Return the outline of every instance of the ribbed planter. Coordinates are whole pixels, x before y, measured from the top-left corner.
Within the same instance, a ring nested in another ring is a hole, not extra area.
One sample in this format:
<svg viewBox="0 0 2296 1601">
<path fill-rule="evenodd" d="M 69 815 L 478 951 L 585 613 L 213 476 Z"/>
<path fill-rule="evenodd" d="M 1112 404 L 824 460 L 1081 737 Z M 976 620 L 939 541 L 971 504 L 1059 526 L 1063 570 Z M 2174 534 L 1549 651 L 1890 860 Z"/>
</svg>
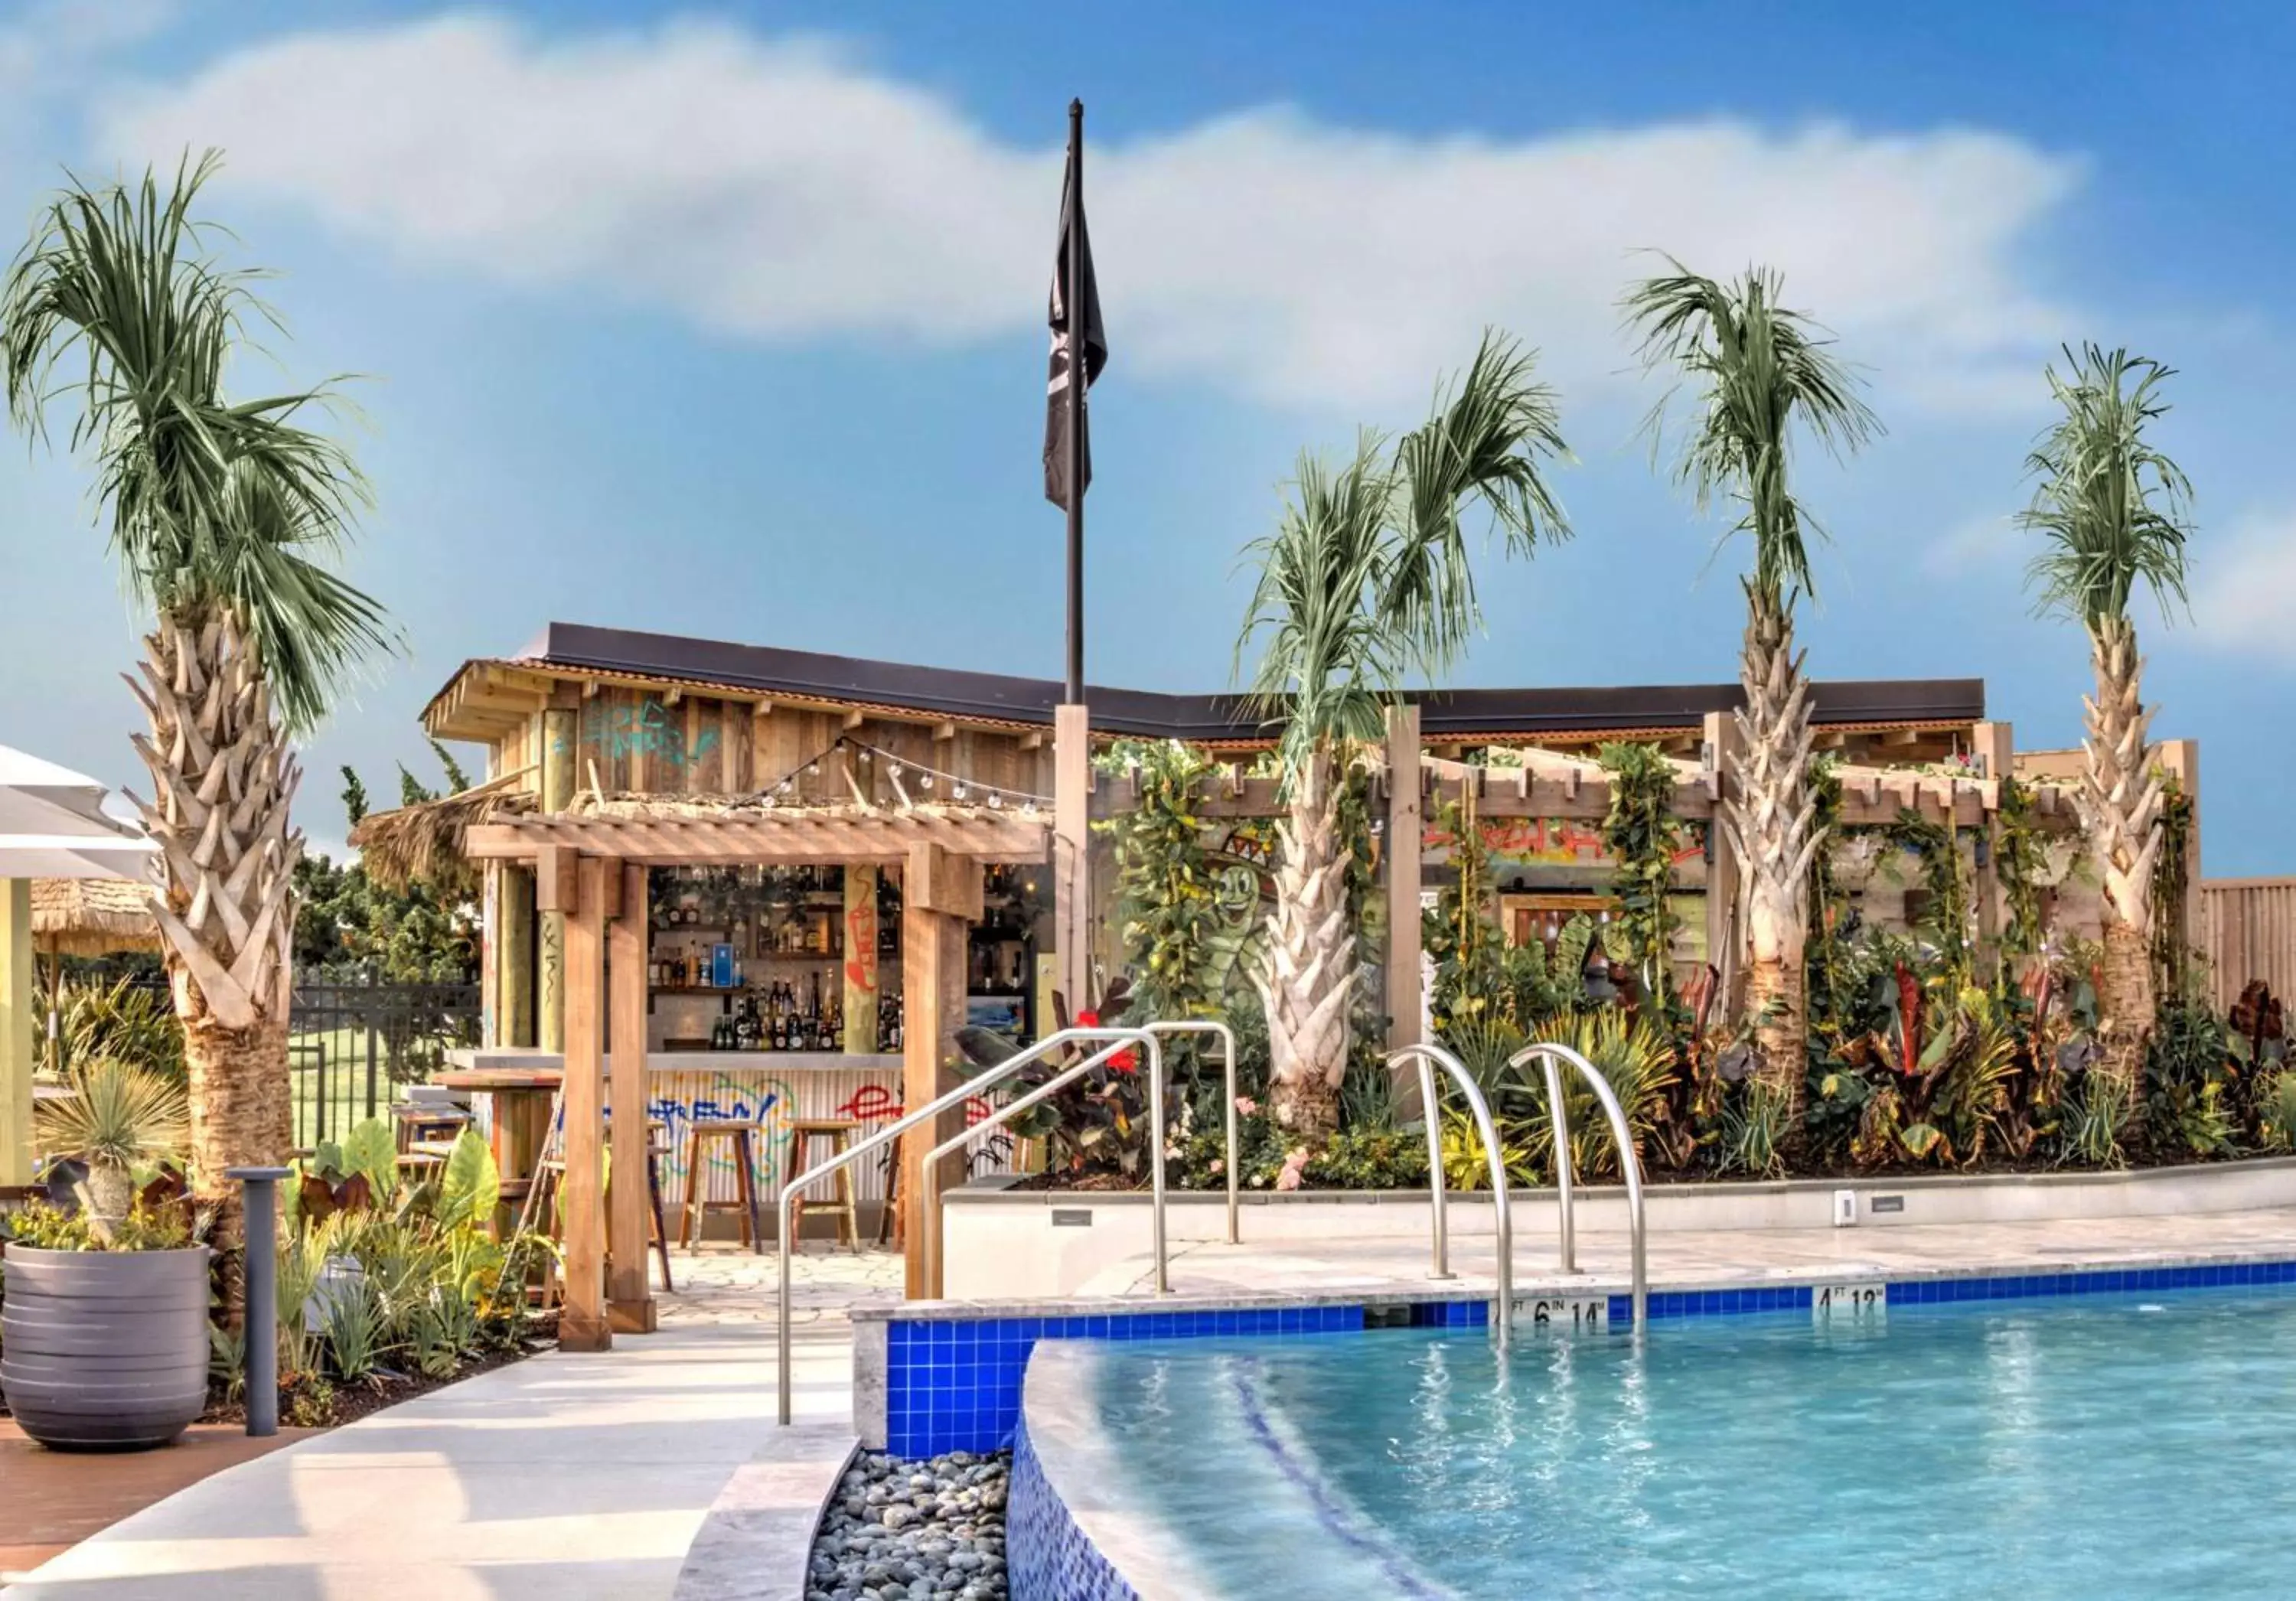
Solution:
<svg viewBox="0 0 2296 1601">
<path fill-rule="evenodd" d="M 69 1252 L 33 1249 L 12 1244 L 4 1248 L 4 1301 L 0 1303 L 0 1389 L 25 1434 L 45 1445 L 60 1449 L 119 1450 L 145 1449 L 171 1442 L 204 1409 L 208 1366 L 209 1250 L 204 1246 L 166 1252 Z"/>
</svg>

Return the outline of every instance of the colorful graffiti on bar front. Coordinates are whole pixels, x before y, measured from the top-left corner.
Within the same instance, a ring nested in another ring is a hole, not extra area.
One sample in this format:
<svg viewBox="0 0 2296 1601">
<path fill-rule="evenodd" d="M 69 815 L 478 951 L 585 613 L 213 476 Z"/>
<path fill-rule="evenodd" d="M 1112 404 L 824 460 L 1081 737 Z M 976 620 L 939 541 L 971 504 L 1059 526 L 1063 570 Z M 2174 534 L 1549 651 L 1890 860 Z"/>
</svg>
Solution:
<svg viewBox="0 0 2296 1601">
<path fill-rule="evenodd" d="M 660 1168 L 665 1207 L 683 1205 L 689 1194 L 689 1134 L 693 1124 L 715 1120 L 757 1121 L 765 1127 L 757 1158 L 765 1170 L 755 1176 L 761 1185 L 777 1188 L 789 1173 L 793 1121 L 840 1120 L 854 1122 L 857 1139 L 898 1118 L 903 1110 L 897 1078 L 882 1069 L 805 1071 L 797 1073 L 683 1071 L 656 1072 L 647 1116 L 666 1125 L 667 1151 Z M 718 1141 L 705 1156 L 708 1199 L 729 1202 L 738 1199 L 737 1162 L 729 1142 Z M 977 1174 L 1013 1172 L 1021 1151 L 1001 1131 L 984 1140 L 972 1159 L 972 1170 Z M 889 1164 L 865 1157 L 854 1165 L 855 1194 L 864 1203 L 884 1199 Z M 978 1096 L 965 1102 L 966 1122 L 976 1125 L 990 1115 L 996 1102 Z M 817 1143 L 810 1155 L 815 1163 L 826 1160 L 826 1146 Z"/>
<path fill-rule="evenodd" d="M 651 694 L 634 702 L 598 699 L 584 706 L 580 739 L 603 761 L 641 758 L 675 767 L 701 762 L 716 752 L 722 736 L 713 721 L 705 721 L 696 731 L 689 746 L 684 717 Z"/>
</svg>

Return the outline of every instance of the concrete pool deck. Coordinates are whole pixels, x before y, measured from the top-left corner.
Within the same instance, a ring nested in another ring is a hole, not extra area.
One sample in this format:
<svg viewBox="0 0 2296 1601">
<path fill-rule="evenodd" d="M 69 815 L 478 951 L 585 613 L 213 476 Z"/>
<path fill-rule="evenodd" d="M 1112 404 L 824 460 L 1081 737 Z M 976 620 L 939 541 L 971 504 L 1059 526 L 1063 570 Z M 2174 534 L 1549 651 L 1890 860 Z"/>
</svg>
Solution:
<svg viewBox="0 0 2296 1601">
<path fill-rule="evenodd" d="M 1843 1278 L 2035 1272 L 2275 1256 L 2296 1260 L 2296 1208 L 2174 1216 L 1828 1228 L 1669 1232 L 1652 1236 L 1645 1250 L 1649 1284 L 1656 1289 Z M 1173 1249 L 1168 1275 L 1176 1296 L 1431 1293 L 1429 1241 L 1390 1236 L 1353 1240 L 1317 1240 L 1310 1251 L 1297 1242 L 1183 1244 Z M 1518 1231 L 1513 1244 L 1516 1296 L 1623 1290 L 1629 1281 L 1630 1242 L 1625 1231 L 1579 1229 L 1575 1276 L 1557 1271 L 1557 1240 L 1551 1231 Z M 1439 1285 L 1447 1293 L 1488 1292 L 1492 1286 L 1496 1241 L 1488 1234 L 1454 1235 L 1449 1245 L 1453 1279 Z M 1125 1259 L 1094 1277 L 1081 1298 L 1145 1299 L 1152 1264 L 1144 1254 Z"/>
</svg>

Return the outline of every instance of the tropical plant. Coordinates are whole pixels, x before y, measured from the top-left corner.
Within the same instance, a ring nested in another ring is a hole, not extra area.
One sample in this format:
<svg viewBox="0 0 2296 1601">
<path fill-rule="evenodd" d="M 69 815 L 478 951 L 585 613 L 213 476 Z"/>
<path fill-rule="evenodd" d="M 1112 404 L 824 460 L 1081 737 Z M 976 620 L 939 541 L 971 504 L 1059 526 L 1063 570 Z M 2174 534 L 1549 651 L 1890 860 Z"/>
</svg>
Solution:
<svg viewBox="0 0 2296 1601">
<path fill-rule="evenodd" d="M 1456 1190 L 1471 1191 L 1490 1188 L 1491 1177 L 1488 1148 L 1473 1115 L 1465 1109 L 1454 1107 L 1442 1110 L 1440 1137 L 1446 1185 Z M 1500 1159 L 1510 1186 L 1531 1186 L 1538 1183 L 1540 1166 L 1528 1141 L 1500 1126 L 1496 1129 Z"/>
<path fill-rule="evenodd" d="M 1350 860 L 1341 826 L 1341 788 L 1350 753 L 1376 740 L 1406 673 L 1445 674 L 1480 624 L 1463 513 L 1471 499 L 1488 506 L 1513 554 L 1567 535 L 1567 524 L 1544 479 L 1546 463 L 1565 455 L 1553 392 L 1532 378 L 1533 357 L 1503 336 L 1488 334 L 1458 384 L 1439 393 L 1429 421 L 1392 444 L 1366 431 L 1349 462 L 1337 467 L 1305 456 L 1277 531 L 1246 548 L 1259 574 L 1237 642 L 1237 666 L 1257 641 L 1261 653 L 1250 683 L 1250 705 L 1269 725 L 1277 724 L 1286 815 L 1280 825 L 1276 890 L 1263 962 L 1254 974 L 1267 1011 L 1271 1043 L 1271 1104 L 1278 1124 L 1313 1145 L 1335 1129 L 1357 984 L 1357 936 L 1347 907 Z"/>
<path fill-rule="evenodd" d="M 1673 762 L 1653 745 L 1633 742 L 1610 742 L 1600 746 L 1596 757 L 1609 777 L 1609 804 L 1602 825 L 1604 844 L 1617 866 L 1611 886 L 1620 903 L 1620 924 L 1644 990 L 1662 1010 L 1667 1004 L 1674 921 L 1671 907 L 1675 852 L 1683 827 L 1673 815 L 1673 793 L 1677 775 Z"/>
<path fill-rule="evenodd" d="M 2257 1100 L 2260 1139 L 2266 1149 L 2282 1153 L 2296 1151 L 2296 1071 L 2283 1068 L 2272 1073 L 2258 1090 Z"/>
<path fill-rule="evenodd" d="M 1722 1172 L 1741 1172 L 1758 1178 L 1774 1177 L 1784 1172 L 1784 1150 L 1792 1119 L 1792 1108 L 1784 1095 L 1763 1080 L 1749 1079 L 1724 1098 L 1715 1130 L 1716 1166 Z"/>
<path fill-rule="evenodd" d="M 1822 532 L 1788 482 L 1792 444 L 1800 431 L 1837 456 L 1857 448 L 1878 430 L 1877 420 L 1855 393 L 1854 378 L 1806 316 L 1780 305 L 1781 277 L 1759 267 L 1727 284 L 1693 273 L 1669 259 L 1672 270 L 1636 285 L 1625 301 L 1646 369 L 1669 368 L 1697 392 L 1675 472 L 1702 510 L 1719 497 L 1740 509 L 1734 529 L 1753 541 L 1752 570 L 1742 580 L 1749 611 L 1739 667 L 1745 703 L 1733 711 L 1740 748 L 1733 756 L 1721 824 L 1742 866 L 1748 964 L 1747 1006 L 1767 1087 L 1784 1107 L 1787 1131 L 1798 1125 L 1806 1070 L 1805 945 L 1809 925 L 1808 872 L 1823 842 L 1809 788 L 1811 694 L 1793 635 L 1794 607 L 1804 594 L 1816 597 L 1804 536 Z M 1663 440 L 1672 393 L 1654 405 L 1645 423 L 1656 450 Z"/>
<path fill-rule="evenodd" d="M 194 1223 L 183 1207 L 170 1204 L 149 1205 L 138 1199 L 121 1218 L 106 1228 L 86 1209 L 70 1212 L 45 1202 L 33 1202 L 0 1219 L 0 1238 L 34 1249 L 83 1252 L 149 1252 L 183 1249 L 194 1243 Z"/>
<path fill-rule="evenodd" d="M 108 984 L 73 983 L 64 989 L 59 1014 L 66 1063 L 102 1057 L 140 1067 L 180 1086 L 185 1082 L 183 1027 L 163 992 L 124 976 Z"/>
<path fill-rule="evenodd" d="M 2117 1168 L 2125 1164 L 2125 1153 L 2119 1136 L 2129 1122 L 2135 1096 L 2133 1088 L 2125 1080 L 2091 1069 L 2066 1094 L 2060 1122 L 2059 1160 L 2063 1162 L 2099 1168 Z"/>
<path fill-rule="evenodd" d="M 1675 1050 L 1664 1029 L 1652 1017 L 1613 1006 L 1552 1018 L 1530 1030 L 1532 1039 L 1570 1046 L 1586 1057 L 1608 1084 L 1626 1115 L 1639 1161 L 1667 1110 L 1668 1092 L 1675 1079 Z M 1607 1117 L 1593 1089 L 1575 1070 L 1559 1069 L 1575 1176 L 1617 1178 L 1620 1170 L 1616 1139 Z M 1553 1133 L 1542 1070 L 1534 1063 L 1524 1067 L 1525 1086 L 1537 1104 L 1526 1140 L 1543 1168 L 1552 1168 Z"/>
<path fill-rule="evenodd" d="M 40 1145 L 53 1154 L 74 1158 L 86 1164 L 86 1209 L 95 1230 L 106 1236 L 126 1219 L 135 1202 L 138 1169 L 180 1159 L 188 1122 L 184 1089 L 159 1074 L 111 1058 L 101 1057 L 78 1063 L 70 1074 L 66 1096 L 38 1104 L 35 1134 Z"/>
<path fill-rule="evenodd" d="M 2038 441 L 2026 464 L 2036 482 L 2033 500 L 2018 520 L 2044 542 L 2028 570 L 2038 612 L 2078 620 L 2088 636 L 2095 692 L 2086 700 L 2081 815 L 2103 886 L 2103 953 L 2098 987 L 2103 1055 L 2098 1070 L 2134 1094 L 2154 1006 L 2148 947 L 2152 930 L 2153 860 L 2161 848 L 2164 792 L 2156 747 L 2146 737 L 2152 710 L 2141 703 L 2142 661 L 2129 607 L 2138 585 L 2149 587 L 2167 620 L 2184 600 L 2191 486 L 2177 463 L 2148 441 L 2145 431 L 2169 409 L 2161 391 L 2172 371 L 2148 358 L 2090 344 L 2064 350 L 2066 369 L 2048 368 L 2047 382 L 2064 415 Z"/>
<path fill-rule="evenodd" d="M 328 400 L 323 389 L 233 402 L 221 392 L 225 371 L 250 320 L 269 318 L 244 272 L 218 265 L 192 210 L 217 158 L 181 165 L 167 194 L 148 171 L 139 185 L 70 185 L 43 207 L 0 291 L 0 364 L 13 418 L 37 437 L 60 396 L 76 401 L 70 447 L 90 455 L 111 541 L 130 594 L 157 614 L 135 688 L 151 727 L 133 741 L 152 779 L 153 801 L 138 809 L 162 852 L 167 893 L 156 908 L 177 1008 L 186 1028 L 192 1184 L 233 1222 L 236 1203 L 226 1168 L 281 1162 L 292 1144 L 285 1030 L 294 907 L 290 884 L 303 845 L 288 816 L 299 773 L 286 736 L 319 722 L 338 684 L 366 654 L 393 643 L 379 607 L 325 564 L 366 498 L 363 482 L 341 447 L 297 421 Z M 70 384 L 51 382 L 62 364 L 78 372 Z"/>
</svg>

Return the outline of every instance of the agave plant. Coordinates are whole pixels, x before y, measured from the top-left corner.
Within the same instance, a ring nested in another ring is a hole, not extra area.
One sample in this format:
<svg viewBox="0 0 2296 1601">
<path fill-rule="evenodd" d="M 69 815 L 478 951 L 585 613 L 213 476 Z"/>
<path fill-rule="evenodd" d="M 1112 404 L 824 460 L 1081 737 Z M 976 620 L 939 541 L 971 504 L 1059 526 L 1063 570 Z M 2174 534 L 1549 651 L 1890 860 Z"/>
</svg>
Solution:
<svg viewBox="0 0 2296 1601">
<path fill-rule="evenodd" d="M 68 1096 L 40 1104 L 35 1129 L 40 1145 L 51 1153 L 86 1163 L 86 1205 L 92 1221 L 104 1237 L 127 1219 L 135 1199 L 136 1169 L 179 1159 L 187 1137 L 188 1115 L 184 1089 L 152 1071 L 106 1056 L 82 1063 L 70 1075 Z"/>
<path fill-rule="evenodd" d="M 1668 1090 L 1674 1081 L 1675 1051 L 1664 1030 L 1648 1017 L 1613 1006 L 1593 1012 L 1552 1018 L 1532 1030 L 1532 1039 L 1569 1046 L 1586 1057 L 1608 1083 L 1626 1116 L 1639 1158 L 1664 1111 Z M 1594 1091 L 1574 1070 L 1560 1074 L 1570 1135 L 1570 1154 L 1574 1177 L 1617 1177 L 1620 1170 L 1614 1134 Z M 1553 1131 L 1541 1071 L 1534 1062 L 1525 1069 L 1538 1108 L 1528 1139 L 1544 1166 L 1552 1166 Z"/>
</svg>

